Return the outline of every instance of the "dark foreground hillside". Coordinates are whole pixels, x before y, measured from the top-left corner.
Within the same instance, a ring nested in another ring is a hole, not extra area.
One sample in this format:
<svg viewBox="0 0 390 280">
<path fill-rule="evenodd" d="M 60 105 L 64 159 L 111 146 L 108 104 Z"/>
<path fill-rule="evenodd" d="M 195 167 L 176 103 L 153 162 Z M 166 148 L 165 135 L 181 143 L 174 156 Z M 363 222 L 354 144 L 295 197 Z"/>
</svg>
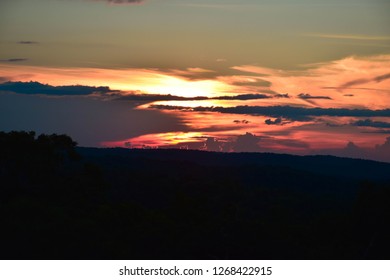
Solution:
<svg viewBox="0 0 390 280">
<path fill-rule="evenodd" d="M 0 189 L 1 259 L 390 259 L 390 232 L 387 226 L 390 216 L 390 164 L 322 156 L 308 157 L 268 154 L 226 154 L 192 151 L 168 150 L 136 150 L 77 148 L 72 139 L 64 135 L 42 135 L 38 137 L 33 133 L 18 132 L 0 133 Z"/>
</svg>

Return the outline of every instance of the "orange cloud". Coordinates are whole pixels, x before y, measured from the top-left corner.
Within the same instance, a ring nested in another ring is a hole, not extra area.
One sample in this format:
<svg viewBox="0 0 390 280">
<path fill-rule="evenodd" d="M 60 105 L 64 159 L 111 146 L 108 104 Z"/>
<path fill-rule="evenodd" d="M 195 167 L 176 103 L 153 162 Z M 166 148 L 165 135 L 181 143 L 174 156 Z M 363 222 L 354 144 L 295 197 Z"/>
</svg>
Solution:
<svg viewBox="0 0 390 280">
<path fill-rule="evenodd" d="M 304 69 L 291 71 L 271 69 L 248 65 L 233 67 L 237 70 L 248 73 L 258 74 L 263 80 L 267 80 L 272 84 L 270 89 L 276 92 L 286 92 L 299 98 L 300 93 L 308 93 L 312 95 L 329 97 L 329 99 L 318 100 L 314 106 L 326 107 L 345 108 L 355 108 L 364 107 L 372 109 L 381 109 L 388 108 L 390 103 L 390 80 L 388 76 L 390 72 L 390 55 L 380 55 L 382 56 L 364 57 L 348 57 L 340 60 L 324 63 L 305 65 Z M 358 85 L 364 85 L 364 87 L 353 87 Z"/>
</svg>

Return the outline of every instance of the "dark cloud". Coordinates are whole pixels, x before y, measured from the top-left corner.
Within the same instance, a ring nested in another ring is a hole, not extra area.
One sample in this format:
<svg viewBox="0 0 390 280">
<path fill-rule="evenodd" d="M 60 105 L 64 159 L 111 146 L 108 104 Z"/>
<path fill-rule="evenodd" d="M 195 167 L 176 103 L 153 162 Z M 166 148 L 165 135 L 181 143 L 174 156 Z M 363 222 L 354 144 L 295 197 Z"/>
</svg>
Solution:
<svg viewBox="0 0 390 280">
<path fill-rule="evenodd" d="M 276 118 L 282 118 L 291 121 L 308 121 L 313 119 L 313 117 L 326 116 L 333 116 L 342 117 L 346 116 L 365 117 L 390 117 L 390 109 L 379 110 L 361 109 L 331 108 L 310 108 L 286 106 L 247 106 L 225 107 L 193 107 L 195 108 L 179 106 L 159 105 L 151 105 L 150 108 L 165 110 L 196 111 L 194 112 L 215 112 L 231 114 L 242 114 L 260 116 L 266 116 Z"/>
<path fill-rule="evenodd" d="M 359 120 L 351 123 L 352 126 L 371 127 L 378 128 L 390 128 L 390 123 L 386 122 L 377 121 L 373 121 L 369 119 L 364 119 L 366 120 Z"/>
<path fill-rule="evenodd" d="M 326 99 L 330 100 L 333 99 L 327 96 L 313 96 L 309 94 L 305 93 L 301 93 L 297 96 L 301 99 L 307 100 L 308 99 Z"/>
<path fill-rule="evenodd" d="M 58 95 L 89 95 L 95 93 L 107 93 L 111 91 L 108 87 L 102 87 L 76 86 L 53 86 L 45 84 L 42 84 L 38 82 L 6 82 L 1 84 L 0 85 L 0 91 L 5 91 L 17 93 L 22 94 L 35 94 Z"/>
<path fill-rule="evenodd" d="M 312 105 L 317 106 L 319 105 L 313 100 L 318 100 L 322 99 L 329 100 L 333 99 L 327 96 L 313 96 L 307 93 L 300 93 L 297 97 L 303 100 Z"/>
<path fill-rule="evenodd" d="M 222 149 L 221 144 L 216 138 L 212 137 L 208 137 L 205 142 L 205 146 L 206 150 L 211 151 L 220 152 Z"/>
<path fill-rule="evenodd" d="M 146 1 L 147 0 L 93 0 L 91 1 L 100 2 L 105 2 L 109 4 L 119 5 L 134 4 L 140 4 Z"/>
<path fill-rule="evenodd" d="M 371 79 L 355 79 L 357 80 L 350 81 L 341 85 L 339 88 L 340 89 L 344 89 L 349 88 L 353 86 L 364 84 L 369 82 L 373 80 Z"/>
<path fill-rule="evenodd" d="M 172 115 L 157 111 L 149 110 L 138 110 L 135 108 L 136 104 L 121 102 L 117 102 L 95 98 L 86 98 L 83 96 L 59 96 L 56 98 L 49 98 L 46 96 L 38 95 L 14 94 L 0 93 L 0 130 L 4 131 L 19 130 L 29 131 L 33 130 L 39 133 L 54 133 L 71 135 L 82 146 L 100 146 L 102 141 L 121 141 L 142 135 L 178 131 L 188 131 L 189 129 L 180 119 Z"/>
<path fill-rule="evenodd" d="M 21 62 L 29 60 L 26 58 L 10 58 L 8 59 L 4 59 L 0 60 L 0 62 Z"/>
<path fill-rule="evenodd" d="M 388 74 L 385 74 L 371 78 L 359 79 L 353 80 L 343 84 L 339 87 L 339 90 L 341 90 L 355 86 L 365 84 L 371 82 L 376 82 L 378 83 L 388 79 L 390 79 L 390 73 L 386 73 Z"/>
<path fill-rule="evenodd" d="M 177 96 L 169 94 L 165 95 L 157 94 L 128 94 L 124 95 L 120 93 L 116 100 L 140 101 L 151 101 L 149 102 L 156 101 L 186 101 L 209 100 L 250 100 L 263 99 L 272 98 L 272 96 L 263 94 L 246 94 L 231 96 L 223 96 L 209 97 L 203 96 L 191 97 L 187 97 Z"/>
<path fill-rule="evenodd" d="M 230 139 L 219 139 L 212 137 L 207 137 L 203 145 L 203 149 L 208 151 L 227 152 L 260 152 L 261 150 L 258 144 L 262 138 L 253 134 L 247 132 L 246 134 L 233 137 Z"/>
<path fill-rule="evenodd" d="M 33 41 L 20 41 L 16 43 L 26 45 L 36 44 L 39 44 L 39 42 Z"/>
<path fill-rule="evenodd" d="M 261 136 L 261 137 L 247 132 L 246 134 L 237 136 L 236 140 L 227 145 L 231 147 L 232 151 L 237 152 L 274 152 L 276 151 L 265 146 L 272 146 L 276 145 L 295 148 L 306 149 L 310 148 L 309 144 L 303 141 L 291 139 L 279 139 L 272 137 Z"/>
<path fill-rule="evenodd" d="M 344 149 L 348 151 L 355 151 L 360 148 L 353 142 L 351 140 L 350 143 L 349 141 Z"/>
<path fill-rule="evenodd" d="M 283 121 L 282 118 L 278 117 L 280 118 L 276 118 L 275 120 L 269 119 L 265 120 L 265 124 L 270 125 L 283 125 Z"/>
<path fill-rule="evenodd" d="M 380 76 L 378 76 L 374 78 L 373 77 L 373 81 L 378 82 L 380 82 L 387 79 L 390 79 L 390 73 L 385 74 Z"/>
<path fill-rule="evenodd" d="M 331 123 L 328 122 L 324 124 L 328 127 L 340 127 L 345 126 L 345 124 L 341 124 Z"/>
<path fill-rule="evenodd" d="M 235 136 L 229 139 L 209 137 L 207 137 L 205 142 L 203 142 L 203 149 L 210 151 L 235 152 L 276 152 L 275 148 L 269 148 L 276 146 L 282 146 L 290 148 L 309 149 L 310 145 L 306 142 L 300 140 L 288 139 L 279 139 L 274 137 L 264 136 L 257 136 L 251 133 L 247 132 L 246 134 L 242 135 Z"/>
<path fill-rule="evenodd" d="M 248 124 L 251 122 L 247 120 L 234 120 L 233 122 L 237 124 Z"/>
<path fill-rule="evenodd" d="M 390 155 L 390 137 L 387 137 L 385 143 L 381 145 L 377 145 L 376 144 L 375 149 L 381 151 L 385 151 L 389 157 Z"/>
<path fill-rule="evenodd" d="M 289 94 L 287 93 L 285 94 L 277 94 L 273 96 L 276 98 L 290 98 Z"/>
<path fill-rule="evenodd" d="M 1 77 L 0 75 L 0 84 L 5 82 L 9 81 L 9 78 L 7 77 Z"/>
<path fill-rule="evenodd" d="M 378 129 L 380 130 L 367 131 L 363 131 L 362 133 L 371 134 L 390 134 L 390 130 L 382 129 Z"/>
<path fill-rule="evenodd" d="M 222 96 L 210 98 L 210 99 L 219 100 L 248 100 L 263 99 L 272 98 L 272 96 L 264 94 L 241 94 L 243 95 L 227 96 Z"/>
<path fill-rule="evenodd" d="M 386 137 L 384 144 L 375 145 L 374 147 L 361 147 L 357 145 L 352 141 L 349 141 L 344 148 L 338 149 L 332 149 L 314 150 L 311 152 L 312 154 L 331 155 L 342 157 L 356 158 L 363 159 L 369 159 L 379 161 L 390 162 L 390 137 Z"/>
<path fill-rule="evenodd" d="M 233 143 L 232 148 L 234 152 L 259 152 L 260 148 L 258 144 L 260 142 L 261 138 L 253 134 L 247 132 L 246 134 L 237 136 L 237 140 Z"/>
<path fill-rule="evenodd" d="M 387 137 L 384 143 L 382 144 L 376 145 L 375 147 L 371 148 L 362 148 L 356 145 L 352 142 L 349 142 L 345 148 L 343 149 L 344 155 L 349 156 L 347 157 L 362 158 L 366 158 L 375 160 L 386 161 L 390 161 L 390 137 Z"/>
<path fill-rule="evenodd" d="M 353 94 L 345 94 L 342 96 L 349 97 L 353 97 L 355 95 Z"/>
<path fill-rule="evenodd" d="M 197 97 L 187 97 L 177 96 L 169 94 L 166 95 L 162 94 L 143 94 L 145 93 L 138 94 L 136 93 L 132 94 L 118 93 L 117 96 L 116 100 L 131 101 L 144 101 L 148 102 L 159 101 L 191 101 L 202 100 L 206 100 L 209 98 L 201 96 Z"/>
</svg>

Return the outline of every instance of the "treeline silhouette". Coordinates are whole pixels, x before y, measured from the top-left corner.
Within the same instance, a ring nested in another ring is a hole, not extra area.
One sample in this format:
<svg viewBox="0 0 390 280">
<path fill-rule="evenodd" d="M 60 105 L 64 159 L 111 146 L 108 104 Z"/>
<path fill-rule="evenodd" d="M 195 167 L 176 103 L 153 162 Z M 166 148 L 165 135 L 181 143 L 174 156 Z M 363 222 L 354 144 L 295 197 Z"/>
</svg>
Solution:
<svg viewBox="0 0 390 280">
<path fill-rule="evenodd" d="M 329 161 L 338 163 L 339 169 L 345 161 L 347 170 L 355 161 L 317 157 L 310 158 L 310 164 L 292 164 L 308 160 L 298 157 L 263 154 L 243 154 L 227 155 L 207 152 L 77 148 L 75 142 L 67 135 L 37 135 L 33 132 L 0 132 L 0 202 L 1 246 L 0 255 L 2 259 L 390 259 L 389 230 L 387 226 L 390 217 L 390 189 L 388 178 L 377 174 L 390 174 L 390 165 L 367 161 L 356 161 L 357 166 L 367 171 L 367 181 L 358 177 L 344 176 L 334 172 L 317 171 L 306 165 L 325 166 Z M 381 173 L 375 173 L 374 169 L 381 169 Z"/>
</svg>

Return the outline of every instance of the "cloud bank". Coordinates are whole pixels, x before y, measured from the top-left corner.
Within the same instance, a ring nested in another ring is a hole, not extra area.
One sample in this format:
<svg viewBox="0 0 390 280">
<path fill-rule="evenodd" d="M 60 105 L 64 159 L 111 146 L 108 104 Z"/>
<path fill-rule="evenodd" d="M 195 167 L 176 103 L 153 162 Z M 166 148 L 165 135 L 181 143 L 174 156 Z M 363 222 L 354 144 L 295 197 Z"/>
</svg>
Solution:
<svg viewBox="0 0 390 280">
<path fill-rule="evenodd" d="M 75 85 L 71 86 L 53 86 L 45 84 L 42 84 L 38 82 L 7 82 L 0 84 L 0 91 L 4 91 L 17 93 L 22 94 L 34 94 L 57 95 L 89 95 L 95 93 L 106 93 L 111 92 L 110 87 L 95 87 Z"/>
<path fill-rule="evenodd" d="M 355 126 L 366 127 L 383 128 L 390 128 L 390 123 L 387 122 L 375 121 L 368 119 L 364 119 L 366 120 L 359 120 L 351 123 L 351 125 Z"/>
<path fill-rule="evenodd" d="M 158 105 L 151 105 L 150 108 L 165 110 L 193 111 L 196 112 L 216 112 L 230 114 L 242 114 L 258 116 L 267 116 L 277 118 L 282 118 L 293 121 L 310 121 L 314 117 L 326 116 L 341 117 L 390 117 L 390 109 L 377 110 L 363 109 L 332 108 L 310 108 L 286 106 L 247 106 L 225 107 L 195 107 L 193 108 L 180 106 Z"/>
<path fill-rule="evenodd" d="M 108 94 L 112 99 L 126 101 L 139 101 L 143 102 L 166 101 L 190 101 L 213 100 L 237 100 L 242 101 L 275 98 L 288 98 L 288 95 L 247 94 L 242 94 L 230 96 L 222 96 L 208 97 L 204 96 L 188 97 L 166 94 L 152 94 L 142 93 L 138 91 L 132 91 L 134 92 L 112 90 L 106 86 L 101 86 L 97 87 L 91 86 L 74 85 L 66 86 L 54 86 L 37 82 L 13 82 L 4 77 L 0 77 L 0 91 L 7 91 L 22 94 L 33 94 L 56 95 L 88 95 L 96 93 L 104 94 Z"/>
</svg>

